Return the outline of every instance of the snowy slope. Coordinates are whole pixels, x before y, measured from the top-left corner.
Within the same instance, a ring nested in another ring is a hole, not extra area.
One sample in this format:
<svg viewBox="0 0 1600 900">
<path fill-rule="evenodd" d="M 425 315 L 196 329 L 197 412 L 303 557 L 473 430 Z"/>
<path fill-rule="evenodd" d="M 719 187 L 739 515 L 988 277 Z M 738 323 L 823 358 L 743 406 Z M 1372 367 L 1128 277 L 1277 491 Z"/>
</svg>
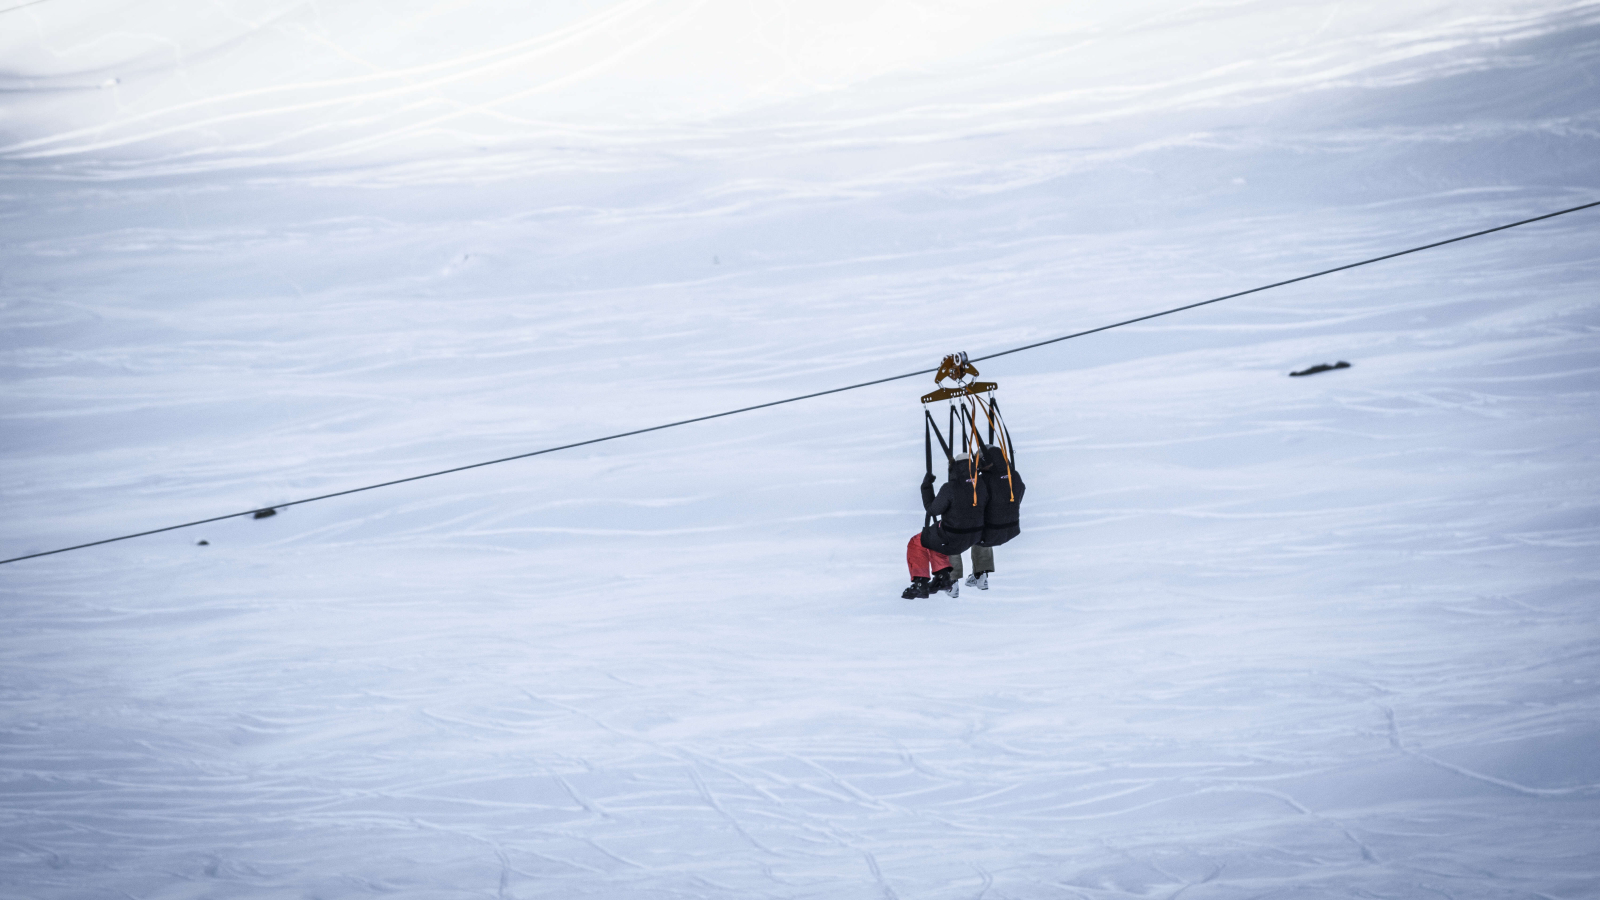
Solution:
<svg viewBox="0 0 1600 900">
<path fill-rule="evenodd" d="M 1600 209 L 979 365 L 1001 388 L 1029 486 L 1024 536 L 1000 549 L 992 591 L 902 602 L 904 543 L 919 523 L 921 378 L 241 519 L 0 567 L 0 897 L 233 897 L 1588 897 L 1600 892 L 1594 833 L 1600 809 L 1600 472 Z M 620 3 L 215 3 L 198 12 L 172 3 L 50 1 L 0 15 L 1 557 L 387 480 L 927 367 L 954 349 L 983 354 L 1600 198 L 1600 3 L 1061 5 Z M 1286 372 L 1341 358 L 1353 368 L 1294 380 Z"/>
</svg>

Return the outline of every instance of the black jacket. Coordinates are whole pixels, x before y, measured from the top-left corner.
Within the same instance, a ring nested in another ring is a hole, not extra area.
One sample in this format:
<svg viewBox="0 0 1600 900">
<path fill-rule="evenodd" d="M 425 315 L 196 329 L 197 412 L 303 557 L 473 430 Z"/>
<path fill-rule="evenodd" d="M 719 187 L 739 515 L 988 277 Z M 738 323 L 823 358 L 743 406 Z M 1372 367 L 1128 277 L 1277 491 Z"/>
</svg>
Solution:
<svg viewBox="0 0 1600 900">
<path fill-rule="evenodd" d="M 997 446 L 983 446 L 981 454 L 980 472 L 987 489 L 987 499 L 984 511 L 984 527 L 976 544 L 988 547 L 999 546 L 1020 534 L 1020 503 L 1025 492 L 1025 486 L 1020 475 Z"/>
<path fill-rule="evenodd" d="M 969 472 L 967 461 L 959 461 L 951 465 L 948 475 L 949 480 L 940 489 L 937 496 L 929 484 L 922 485 L 922 496 L 925 510 L 930 514 L 941 518 L 936 527 L 941 534 L 941 540 L 924 540 L 924 545 L 930 549 L 948 554 L 964 551 L 978 540 L 984 529 L 984 513 L 989 503 L 989 489 L 981 475 L 975 484 L 968 480 Z M 930 544 L 944 544 L 940 548 Z"/>
</svg>

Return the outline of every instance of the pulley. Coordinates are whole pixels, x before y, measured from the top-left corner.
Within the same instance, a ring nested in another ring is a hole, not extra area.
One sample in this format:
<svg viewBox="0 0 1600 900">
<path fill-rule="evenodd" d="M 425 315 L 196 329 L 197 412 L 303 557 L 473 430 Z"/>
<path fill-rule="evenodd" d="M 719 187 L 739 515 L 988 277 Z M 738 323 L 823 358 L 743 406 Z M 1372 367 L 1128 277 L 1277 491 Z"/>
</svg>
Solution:
<svg viewBox="0 0 1600 900">
<path fill-rule="evenodd" d="M 936 384 L 942 385 L 947 381 L 953 382 L 953 386 L 943 387 L 921 397 L 921 402 L 925 404 L 961 397 L 970 397 L 997 390 L 998 384 L 991 382 L 979 382 L 974 380 L 980 373 L 969 360 L 966 352 L 956 352 L 945 357 L 935 375 Z"/>
</svg>

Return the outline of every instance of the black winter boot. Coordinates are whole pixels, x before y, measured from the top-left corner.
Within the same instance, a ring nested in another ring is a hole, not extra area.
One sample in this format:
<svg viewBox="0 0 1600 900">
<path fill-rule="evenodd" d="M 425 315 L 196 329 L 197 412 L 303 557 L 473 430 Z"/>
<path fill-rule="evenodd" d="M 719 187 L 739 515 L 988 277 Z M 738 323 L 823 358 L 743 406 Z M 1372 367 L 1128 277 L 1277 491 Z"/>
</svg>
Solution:
<svg viewBox="0 0 1600 900">
<path fill-rule="evenodd" d="M 902 596 L 903 599 L 925 599 L 930 596 L 929 583 L 928 577 L 912 577 L 912 584 L 903 591 Z"/>
<path fill-rule="evenodd" d="M 946 592 L 953 598 L 959 597 L 959 581 L 954 576 L 954 567 L 948 567 L 932 574 L 933 578 L 929 585 L 929 593 Z"/>
</svg>

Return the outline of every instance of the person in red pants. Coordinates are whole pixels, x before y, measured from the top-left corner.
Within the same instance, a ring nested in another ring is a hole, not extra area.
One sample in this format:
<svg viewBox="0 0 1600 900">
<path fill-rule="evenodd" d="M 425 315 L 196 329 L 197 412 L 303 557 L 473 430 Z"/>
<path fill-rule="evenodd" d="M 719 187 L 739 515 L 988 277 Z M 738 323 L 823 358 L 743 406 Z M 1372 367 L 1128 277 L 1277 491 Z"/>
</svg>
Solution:
<svg viewBox="0 0 1600 900">
<path fill-rule="evenodd" d="M 930 585 L 935 578 L 941 583 L 955 581 L 951 576 L 952 565 L 949 556 L 924 548 L 920 533 L 912 536 L 907 545 L 907 561 L 912 583 L 902 594 L 903 599 L 924 599 L 930 596 Z"/>
<path fill-rule="evenodd" d="M 958 552 L 972 545 L 983 529 L 983 514 L 988 497 L 986 484 L 977 477 L 965 451 L 951 459 L 946 484 L 935 494 L 933 487 L 936 478 L 930 473 L 924 477 L 921 489 L 924 508 L 928 516 L 940 518 L 936 531 L 945 538 L 955 542 L 945 548 Z M 934 592 L 946 592 L 954 599 L 960 592 L 949 555 L 924 546 L 920 531 L 907 545 L 907 561 L 913 583 L 901 594 L 904 599 L 928 598 Z"/>
</svg>

